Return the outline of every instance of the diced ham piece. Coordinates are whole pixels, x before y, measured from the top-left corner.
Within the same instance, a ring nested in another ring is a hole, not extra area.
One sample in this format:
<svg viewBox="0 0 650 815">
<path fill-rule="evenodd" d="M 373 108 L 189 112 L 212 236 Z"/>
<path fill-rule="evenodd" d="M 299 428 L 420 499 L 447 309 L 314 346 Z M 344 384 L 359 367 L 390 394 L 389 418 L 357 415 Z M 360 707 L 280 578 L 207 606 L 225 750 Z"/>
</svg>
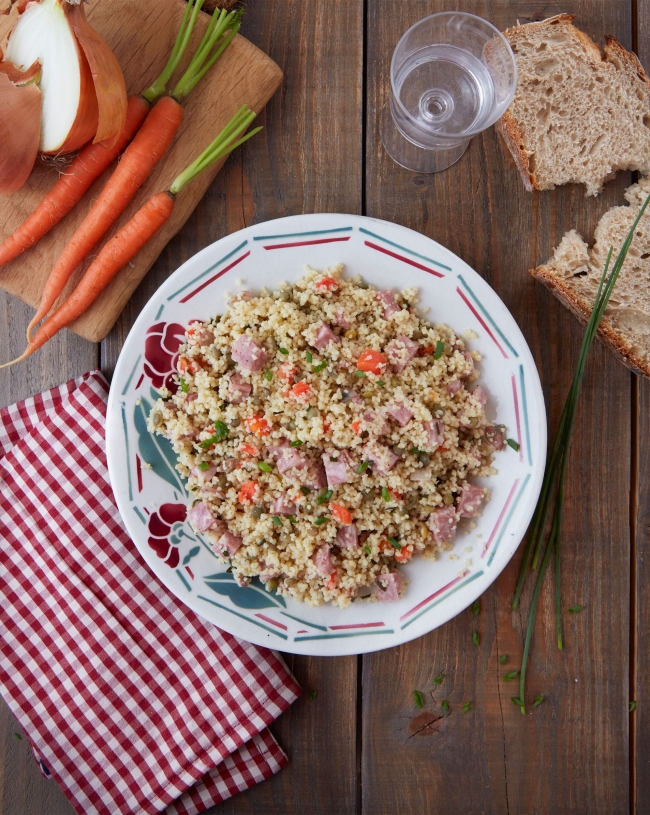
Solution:
<svg viewBox="0 0 650 815">
<path fill-rule="evenodd" d="M 268 356 L 266 352 L 253 340 L 248 336 L 242 333 L 231 346 L 231 354 L 234 361 L 241 366 L 242 369 L 248 372 L 255 373 L 260 372 L 266 363 Z"/>
<path fill-rule="evenodd" d="M 312 559 L 317 570 L 320 575 L 325 577 L 331 575 L 335 568 L 331 558 L 331 552 L 328 544 L 324 544 L 318 548 L 312 557 Z"/>
<path fill-rule="evenodd" d="M 410 421 L 414 414 L 402 403 L 398 402 L 394 402 L 387 406 L 386 412 L 393 418 L 403 427 Z"/>
<path fill-rule="evenodd" d="M 384 319 L 388 319 L 393 314 L 401 310 L 400 306 L 396 302 L 394 293 L 391 289 L 379 291 L 376 296 L 382 302 L 384 309 L 384 313 L 383 315 Z"/>
<path fill-rule="evenodd" d="M 376 413 L 373 411 L 367 411 L 362 415 L 365 423 L 365 427 L 372 435 L 379 436 L 387 435 L 390 431 L 390 427 L 385 417 L 382 412 Z"/>
<path fill-rule="evenodd" d="M 340 337 L 335 334 L 328 325 L 323 324 L 319 329 L 314 340 L 310 344 L 319 350 L 325 349 L 329 342 L 333 342 L 340 343 L 341 341 Z"/>
<path fill-rule="evenodd" d="M 484 496 L 484 490 L 480 487 L 465 482 L 462 487 L 461 494 L 461 498 L 458 506 L 458 510 L 461 517 L 474 517 L 477 513 Z"/>
<path fill-rule="evenodd" d="M 194 401 L 198 398 L 198 392 L 191 392 L 193 393 L 188 393 L 186 396 L 186 402 L 190 403 Z"/>
<path fill-rule="evenodd" d="M 239 468 L 241 463 L 239 459 L 234 458 L 230 458 L 223 461 L 222 468 L 224 473 L 230 473 Z"/>
<path fill-rule="evenodd" d="M 231 375 L 229 386 L 229 394 L 231 394 L 231 402 L 236 405 L 240 403 L 252 393 L 252 385 L 244 380 L 242 376 L 237 371 Z"/>
<path fill-rule="evenodd" d="M 293 515 L 296 510 L 296 504 L 289 500 L 284 496 L 280 496 L 273 501 L 270 507 L 271 514 L 276 515 Z"/>
<path fill-rule="evenodd" d="M 474 360 L 470 352 L 464 350 L 463 355 L 470 364 L 470 370 L 465 374 L 463 374 L 463 378 L 467 377 L 473 372 L 474 368 Z"/>
<path fill-rule="evenodd" d="M 429 527 L 433 533 L 436 543 L 444 543 L 453 540 L 456 534 L 457 522 L 456 509 L 452 506 L 437 509 L 429 516 Z"/>
<path fill-rule="evenodd" d="M 491 425 L 486 428 L 485 433 L 487 439 L 496 451 L 500 451 L 504 448 L 506 439 L 505 438 L 505 433 L 499 428 Z"/>
<path fill-rule="evenodd" d="M 325 470 L 328 486 L 330 487 L 349 482 L 349 468 L 347 462 L 339 457 L 339 461 L 331 461 L 329 455 L 323 454 L 322 459 Z"/>
<path fill-rule="evenodd" d="M 192 526 L 196 532 L 205 532 L 213 526 L 216 520 L 207 504 L 200 502 L 192 507 L 188 512 L 188 518 Z"/>
<path fill-rule="evenodd" d="M 378 601 L 383 602 L 391 602 L 398 601 L 403 581 L 403 575 L 399 572 L 388 572 L 390 573 L 380 575 L 377 579 L 377 583 L 376 596 Z"/>
<path fill-rule="evenodd" d="M 211 480 L 218 471 L 216 466 L 212 465 L 206 469 L 201 469 L 198 465 L 191 469 L 191 475 L 192 475 L 203 480 L 203 482 L 207 482 Z"/>
<path fill-rule="evenodd" d="M 277 463 L 278 470 L 282 475 L 290 469 L 303 470 L 310 464 L 308 458 L 297 450 L 287 446 L 285 447 L 268 447 L 269 451 L 275 459 Z"/>
<path fill-rule="evenodd" d="M 189 340 L 189 344 L 195 344 L 201 347 L 210 346 L 214 341 L 214 333 L 205 327 L 203 327 L 196 329 L 190 329 Z"/>
<path fill-rule="evenodd" d="M 447 391 L 450 395 L 454 395 L 462 389 L 463 385 L 461 379 L 456 379 L 447 384 Z"/>
<path fill-rule="evenodd" d="M 228 306 L 232 307 L 234 305 L 239 302 L 246 302 L 250 301 L 253 297 L 253 292 L 248 290 L 244 290 L 231 297 L 228 301 Z"/>
<path fill-rule="evenodd" d="M 385 352 L 392 370 L 397 373 L 401 373 L 409 362 L 417 353 L 419 347 L 417 343 L 403 335 L 401 335 L 390 341 L 385 348 Z"/>
<path fill-rule="evenodd" d="M 335 314 L 336 322 L 338 326 L 344 329 L 348 329 L 352 326 L 345 313 L 341 311 L 337 311 Z"/>
<path fill-rule="evenodd" d="M 235 535 L 228 530 L 226 530 L 216 543 L 215 548 L 222 551 L 225 549 L 231 556 L 235 554 L 242 544 L 242 538 Z"/>
<path fill-rule="evenodd" d="M 357 404 L 364 404 L 363 400 L 356 392 L 352 390 L 353 391 L 348 391 L 344 392 L 342 398 L 342 402 L 351 402 Z"/>
<path fill-rule="evenodd" d="M 336 537 L 336 543 L 341 548 L 352 550 L 357 549 L 359 544 L 358 541 L 358 532 L 355 524 L 352 524 L 343 526 L 338 529 Z"/>
<path fill-rule="evenodd" d="M 471 393 L 480 403 L 483 407 L 488 401 L 488 397 L 486 393 L 481 386 L 477 386 Z"/>
<path fill-rule="evenodd" d="M 373 446 L 369 446 L 364 449 L 364 459 L 373 462 L 373 470 L 386 476 L 399 459 L 399 456 L 394 453 L 391 449 L 382 445 L 377 445 Z"/>
<path fill-rule="evenodd" d="M 317 461 L 309 470 L 306 474 L 303 480 L 305 485 L 313 489 L 323 489 L 327 487 L 327 479 L 325 469 L 321 461 Z"/>
<path fill-rule="evenodd" d="M 209 486 L 201 486 L 201 494 L 209 495 L 214 496 L 221 500 L 225 500 L 226 494 L 221 488 L 207 485 Z"/>
<path fill-rule="evenodd" d="M 440 420 L 434 420 L 430 422 L 423 422 L 423 426 L 427 435 L 427 442 L 430 447 L 438 446 L 444 442 L 444 434 L 445 424 Z"/>
</svg>

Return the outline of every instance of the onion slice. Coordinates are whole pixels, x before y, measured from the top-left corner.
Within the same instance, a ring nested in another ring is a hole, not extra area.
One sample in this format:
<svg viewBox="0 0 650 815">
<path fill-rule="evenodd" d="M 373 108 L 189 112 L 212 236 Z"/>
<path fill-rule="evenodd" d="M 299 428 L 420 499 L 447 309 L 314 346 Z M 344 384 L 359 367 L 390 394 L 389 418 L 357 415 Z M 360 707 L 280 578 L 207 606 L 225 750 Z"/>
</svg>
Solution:
<svg viewBox="0 0 650 815">
<path fill-rule="evenodd" d="M 40 66 L 31 66 L 29 70 L 23 73 L 10 63 L 2 61 L 0 65 L 0 143 L 3 147 L 0 151 L 0 193 L 11 193 L 23 186 L 30 174 L 35 162 L 39 148 L 42 95 L 38 86 L 34 81 L 40 71 Z"/>
</svg>

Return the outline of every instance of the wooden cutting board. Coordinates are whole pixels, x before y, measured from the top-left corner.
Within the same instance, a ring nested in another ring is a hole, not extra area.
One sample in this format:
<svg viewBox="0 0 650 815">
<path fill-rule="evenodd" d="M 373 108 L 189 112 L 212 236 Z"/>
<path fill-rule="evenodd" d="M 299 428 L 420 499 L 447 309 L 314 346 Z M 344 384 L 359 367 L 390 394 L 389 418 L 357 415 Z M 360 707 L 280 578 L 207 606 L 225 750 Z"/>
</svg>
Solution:
<svg viewBox="0 0 650 815">
<path fill-rule="evenodd" d="M 184 122 L 169 152 L 140 190 L 115 227 L 121 227 L 151 195 L 166 190 L 175 177 L 209 144 L 240 106 L 245 103 L 258 113 L 277 88 L 282 78 L 282 71 L 271 59 L 239 34 L 186 101 Z M 113 50 L 123 68 L 128 94 L 139 94 L 154 81 L 166 63 L 185 9 L 185 0 L 91 0 L 87 10 L 88 19 Z M 169 241 L 182 227 L 204 194 L 223 162 L 202 174 L 178 195 L 173 215 L 164 227 L 116 277 L 89 310 L 69 328 L 86 339 L 97 342 L 107 335 L 134 290 Z M 110 170 L 90 188 L 74 210 L 34 247 L 0 269 L 0 287 L 36 307 L 48 275 L 64 246 L 81 221 L 109 175 Z M 55 182 L 60 168 L 51 162 L 39 162 L 23 189 L 9 196 L 0 196 L 0 239 L 8 236 L 36 206 Z M 194 51 L 209 21 L 209 16 L 201 12 L 187 55 Z M 10 15 L 0 17 L 0 43 L 13 23 L 15 9 Z M 62 296 L 66 296 L 90 263 L 91 259 L 78 269 Z M 178 77 L 186 66 L 181 64 Z"/>
</svg>

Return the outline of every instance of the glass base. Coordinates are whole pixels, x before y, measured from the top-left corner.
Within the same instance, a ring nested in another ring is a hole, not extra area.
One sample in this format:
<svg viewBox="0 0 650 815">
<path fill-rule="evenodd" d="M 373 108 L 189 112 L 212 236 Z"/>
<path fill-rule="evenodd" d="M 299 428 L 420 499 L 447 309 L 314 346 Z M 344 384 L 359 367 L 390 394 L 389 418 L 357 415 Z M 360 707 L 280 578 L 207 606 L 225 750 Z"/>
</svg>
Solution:
<svg viewBox="0 0 650 815">
<path fill-rule="evenodd" d="M 433 149 L 425 149 L 414 144 L 405 137 L 396 126 L 390 111 L 390 107 L 386 106 L 381 113 L 380 128 L 381 140 L 389 156 L 398 164 L 406 169 L 416 173 L 429 174 L 444 170 L 456 163 L 465 152 L 469 144 L 469 140 L 453 148 Z"/>
</svg>

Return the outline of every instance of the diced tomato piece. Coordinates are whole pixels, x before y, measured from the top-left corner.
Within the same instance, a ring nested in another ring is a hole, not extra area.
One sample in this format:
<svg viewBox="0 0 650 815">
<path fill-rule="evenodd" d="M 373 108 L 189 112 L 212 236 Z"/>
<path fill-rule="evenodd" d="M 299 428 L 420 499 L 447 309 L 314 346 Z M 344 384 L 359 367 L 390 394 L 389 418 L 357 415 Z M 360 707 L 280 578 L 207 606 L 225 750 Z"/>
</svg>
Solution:
<svg viewBox="0 0 650 815">
<path fill-rule="evenodd" d="M 389 489 L 389 492 L 394 499 L 398 501 L 402 501 L 402 494 L 392 489 Z"/>
<path fill-rule="evenodd" d="M 248 443 L 242 443 L 239 448 L 240 451 L 248 454 L 256 457 L 259 453 L 258 449 L 254 446 Z"/>
<path fill-rule="evenodd" d="M 259 484 L 254 481 L 247 481 L 242 486 L 239 493 L 238 499 L 240 503 L 253 503 L 259 491 Z"/>
<path fill-rule="evenodd" d="M 351 514 L 347 508 L 341 505 L 334 503 L 330 503 L 329 506 L 332 516 L 339 522 L 344 525 L 350 525 L 353 519 Z"/>
<path fill-rule="evenodd" d="M 357 361 L 357 369 L 366 372 L 370 372 L 377 375 L 381 373 L 383 368 L 386 364 L 387 360 L 385 355 L 377 351 L 371 349 L 367 349 L 362 352 Z"/>
<path fill-rule="evenodd" d="M 323 423 L 323 430 L 326 434 L 327 433 L 329 432 L 331 428 L 331 423 L 327 421 Z"/>
<path fill-rule="evenodd" d="M 277 374 L 279 378 L 291 384 L 292 383 L 297 372 L 297 368 L 288 362 L 284 362 L 278 369 Z"/>
<path fill-rule="evenodd" d="M 314 287 L 318 290 L 334 291 L 334 290 L 338 289 L 339 285 L 338 281 L 334 278 L 330 277 L 325 277 L 318 280 Z"/>
<path fill-rule="evenodd" d="M 188 358 L 184 356 L 180 356 L 178 364 L 178 369 L 181 374 L 188 373 L 194 374 L 198 372 L 202 367 L 201 363 L 197 360 L 192 358 Z"/>
<path fill-rule="evenodd" d="M 414 548 L 412 544 L 402 545 L 401 550 L 395 550 L 394 556 L 396 561 L 400 563 L 404 563 L 408 561 L 413 556 Z"/>
<path fill-rule="evenodd" d="M 329 578 L 327 584 L 327 588 L 332 591 L 336 586 L 338 578 L 337 571 L 338 570 L 334 569 Z"/>
<path fill-rule="evenodd" d="M 291 393 L 294 397 L 304 399 L 308 399 L 311 393 L 311 388 L 309 384 L 303 381 L 298 381 L 291 389 Z"/>
<path fill-rule="evenodd" d="M 264 417 L 256 415 L 245 419 L 245 423 L 249 431 L 257 435 L 262 436 L 268 435 L 271 431 L 271 425 Z"/>
<path fill-rule="evenodd" d="M 353 422 L 351 426 L 355 434 L 359 434 L 361 430 L 362 424 L 361 420 L 356 420 L 358 421 Z"/>
<path fill-rule="evenodd" d="M 436 347 L 432 346 L 428 346 L 418 349 L 417 354 L 419 356 L 425 356 L 434 352 Z"/>
</svg>

